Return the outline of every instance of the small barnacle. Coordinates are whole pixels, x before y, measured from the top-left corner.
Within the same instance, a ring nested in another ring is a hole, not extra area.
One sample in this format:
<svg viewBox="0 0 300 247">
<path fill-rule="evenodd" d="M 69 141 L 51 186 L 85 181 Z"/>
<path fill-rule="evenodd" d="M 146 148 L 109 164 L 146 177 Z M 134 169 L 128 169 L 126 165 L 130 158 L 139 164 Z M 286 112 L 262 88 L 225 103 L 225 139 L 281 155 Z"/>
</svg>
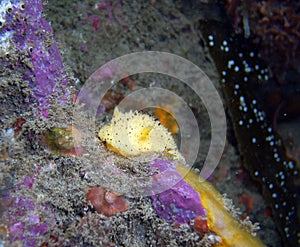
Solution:
<svg viewBox="0 0 300 247">
<path fill-rule="evenodd" d="M 21 11 L 24 11 L 26 6 L 25 7 L 25 3 L 24 2 L 20 2 L 20 3 L 19 7 Z"/>
<path fill-rule="evenodd" d="M 4 19 L 0 19 L 0 28 L 2 28 L 4 26 L 5 22 L 5 20 Z"/>
<path fill-rule="evenodd" d="M 83 151 L 79 147 L 82 137 L 82 135 L 80 131 L 73 126 L 72 127 L 71 125 L 66 128 L 62 128 L 56 127 L 47 131 L 47 132 L 42 135 L 42 141 L 54 154 L 65 155 L 78 155 Z"/>
<path fill-rule="evenodd" d="M 7 14 L 11 14 L 12 12 L 12 8 L 9 4 L 9 6 L 7 6 L 6 10 Z"/>
<path fill-rule="evenodd" d="M 34 47 L 30 46 L 29 45 L 28 50 L 31 54 L 33 52 L 33 48 Z"/>
</svg>

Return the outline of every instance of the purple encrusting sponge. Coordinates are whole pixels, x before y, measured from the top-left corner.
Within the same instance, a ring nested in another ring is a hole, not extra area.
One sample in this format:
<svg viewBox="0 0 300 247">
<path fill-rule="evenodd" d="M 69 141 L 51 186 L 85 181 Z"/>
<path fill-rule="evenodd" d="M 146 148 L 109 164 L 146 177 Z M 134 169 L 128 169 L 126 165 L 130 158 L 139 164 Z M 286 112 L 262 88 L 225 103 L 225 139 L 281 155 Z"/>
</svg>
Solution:
<svg viewBox="0 0 300 247">
<path fill-rule="evenodd" d="M 192 187 L 188 184 L 176 169 L 175 164 L 169 161 L 160 159 L 156 159 L 150 166 L 151 170 L 157 169 L 159 173 L 154 175 L 152 179 L 152 190 L 155 194 L 151 196 L 153 201 L 153 205 L 158 215 L 166 219 L 166 220 L 173 221 L 180 224 L 187 223 L 194 219 L 198 216 L 206 217 L 206 211 L 201 204 L 200 200 L 200 196 L 198 192 L 194 191 Z"/>
<path fill-rule="evenodd" d="M 64 70 L 61 58 L 53 37 L 53 31 L 49 23 L 43 18 L 42 13 L 43 7 L 40 0 L 25 0 L 21 1 L 7 0 L 0 0 L 0 61 L 3 66 L 10 69 L 22 73 L 23 79 L 29 81 L 29 85 L 32 91 L 32 97 L 36 100 L 43 115 L 47 118 L 47 109 L 50 104 L 50 99 L 53 94 L 59 92 L 60 100 L 64 100 L 68 97 L 67 93 L 63 91 L 63 86 L 67 85 L 67 76 Z"/>
</svg>

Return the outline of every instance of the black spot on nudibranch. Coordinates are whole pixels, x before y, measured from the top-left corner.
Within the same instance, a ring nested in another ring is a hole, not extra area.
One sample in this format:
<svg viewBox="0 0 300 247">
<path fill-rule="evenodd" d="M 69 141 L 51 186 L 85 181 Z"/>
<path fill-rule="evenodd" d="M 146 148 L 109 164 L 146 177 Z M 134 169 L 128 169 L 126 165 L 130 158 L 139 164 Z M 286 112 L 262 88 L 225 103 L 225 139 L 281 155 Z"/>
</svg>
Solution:
<svg viewBox="0 0 300 247">
<path fill-rule="evenodd" d="M 233 35 L 230 29 L 219 23 L 205 23 L 203 30 L 207 36 L 207 43 L 221 77 L 221 83 L 229 114 L 231 118 L 240 153 L 246 166 L 256 180 L 257 179 L 261 183 L 265 195 L 269 202 L 272 206 L 274 218 L 278 229 L 282 235 L 284 240 L 285 246 L 298 246 L 300 243 L 300 226 L 299 219 L 297 215 L 299 195 L 299 170 L 295 162 L 287 157 L 283 143 L 279 135 L 274 131 L 266 118 L 265 114 L 259 106 L 259 101 L 255 96 L 255 92 L 261 83 L 267 83 L 270 78 L 268 70 L 263 64 L 258 53 L 249 42 L 250 41 L 236 35 Z"/>
</svg>

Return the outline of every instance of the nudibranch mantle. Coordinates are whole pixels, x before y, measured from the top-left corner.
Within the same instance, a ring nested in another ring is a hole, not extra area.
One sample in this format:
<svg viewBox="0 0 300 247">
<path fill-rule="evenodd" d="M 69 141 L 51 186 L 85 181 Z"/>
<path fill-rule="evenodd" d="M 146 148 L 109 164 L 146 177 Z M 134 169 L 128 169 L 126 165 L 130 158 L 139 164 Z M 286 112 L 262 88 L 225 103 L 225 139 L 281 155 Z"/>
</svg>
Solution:
<svg viewBox="0 0 300 247">
<path fill-rule="evenodd" d="M 120 112 L 116 106 L 111 122 L 101 128 L 98 134 L 99 138 L 112 150 L 126 157 L 144 155 L 142 154 L 160 153 L 164 153 L 172 158 L 176 160 L 184 161 L 184 159 L 177 149 L 177 146 L 172 136 L 167 129 L 152 117 L 146 114 L 143 114 L 136 111 L 134 112 L 130 111 L 125 113 Z"/>
</svg>

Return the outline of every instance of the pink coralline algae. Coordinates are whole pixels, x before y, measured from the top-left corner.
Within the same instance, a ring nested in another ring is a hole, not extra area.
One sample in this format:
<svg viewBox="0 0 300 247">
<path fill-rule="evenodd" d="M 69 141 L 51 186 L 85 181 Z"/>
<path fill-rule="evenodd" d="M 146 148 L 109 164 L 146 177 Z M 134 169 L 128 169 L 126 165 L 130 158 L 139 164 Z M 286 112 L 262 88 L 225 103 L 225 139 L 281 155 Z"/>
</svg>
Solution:
<svg viewBox="0 0 300 247">
<path fill-rule="evenodd" d="M 0 61 L 2 66 L 21 73 L 24 80 L 29 80 L 29 85 L 33 93 L 32 97 L 37 101 L 42 113 L 47 117 L 47 108 L 50 104 L 50 96 L 60 90 L 60 98 L 64 101 L 67 94 L 62 92 L 63 86 L 67 84 L 66 74 L 64 70 L 61 58 L 53 37 L 53 32 L 51 26 L 42 16 L 42 3 L 38 0 L 32 0 L 16 1 L 4 0 L 0 2 Z"/>
<path fill-rule="evenodd" d="M 7 229 L 7 237 L 11 245 L 17 241 L 21 241 L 23 245 L 28 247 L 39 246 L 40 238 L 41 237 L 48 233 L 48 231 L 54 227 L 56 223 L 55 216 L 52 209 L 49 205 L 44 205 L 27 197 L 21 196 L 9 195 L 8 193 L 1 199 L 7 201 L 8 207 L 5 211 L 1 218 L 1 222 Z M 33 177 L 25 176 L 23 181 L 15 186 L 16 191 L 21 190 L 29 190 L 31 189 L 35 179 Z"/>
<path fill-rule="evenodd" d="M 172 221 L 179 224 L 188 223 L 192 220 L 199 216 L 206 217 L 206 211 L 201 204 L 200 199 L 200 195 L 186 182 L 184 180 L 180 174 L 176 169 L 175 165 L 169 161 L 160 159 L 156 159 L 149 167 L 153 170 L 158 170 L 159 173 L 153 176 L 153 185 L 152 189 L 155 193 L 155 191 L 163 191 L 151 196 L 153 201 L 153 205 L 156 210 L 157 214 L 167 220 Z"/>
<path fill-rule="evenodd" d="M 36 237 L 46 234 L 50 224 L 40 221 L 42 220 L 38 212 L 41 210 L 45 210 L 47 209 L 37 204 L 26 198 L 14 197 L 9 209 L 9 213 L 11 218 L 11 224 L 9 227 L 9 238 L 11 242 L 18 241 L 16 240 L 21 240 L 28 246 L 36 246 Z"/>
</svg>

